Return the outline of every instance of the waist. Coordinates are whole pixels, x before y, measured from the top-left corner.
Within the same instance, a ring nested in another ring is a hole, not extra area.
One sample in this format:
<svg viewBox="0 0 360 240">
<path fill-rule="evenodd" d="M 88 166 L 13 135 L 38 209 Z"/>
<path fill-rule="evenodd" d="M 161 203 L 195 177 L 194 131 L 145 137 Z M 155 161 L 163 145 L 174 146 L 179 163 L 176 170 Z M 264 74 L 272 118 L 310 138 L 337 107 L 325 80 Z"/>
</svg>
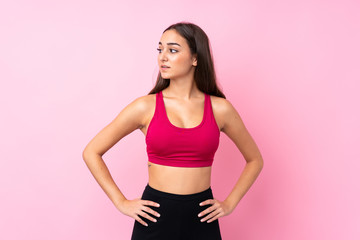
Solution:
<svg viewBox="0 0 360 240">
<path fill-rule="evenodd" d="M 149 162 L 148 164 L 149 178 L 148 182 L 150 186 L 160 191 L 162 191 L 177 194 L 190 194 L 200 192 L 205 190 L 210 187 L 211 175 L 211 167 L 186 168 L 178 167 L 165 166 L 156 164 Z"/>
<path fill-rule="evenodd" d="M 212 195 L 212 191 L 211 187 L 209 187 L 206 189 L 202 191 L 194 193 L 188 194 L 178 194 L 162 191 L 161 191 L 158 189 L 151 187 L 148 182 L 145 188 L 145 191 L 149 192 L 155 195 L 165 198 L 177 200 L 191 200 L 196 199 L 210 195 Z"/>
</svg>

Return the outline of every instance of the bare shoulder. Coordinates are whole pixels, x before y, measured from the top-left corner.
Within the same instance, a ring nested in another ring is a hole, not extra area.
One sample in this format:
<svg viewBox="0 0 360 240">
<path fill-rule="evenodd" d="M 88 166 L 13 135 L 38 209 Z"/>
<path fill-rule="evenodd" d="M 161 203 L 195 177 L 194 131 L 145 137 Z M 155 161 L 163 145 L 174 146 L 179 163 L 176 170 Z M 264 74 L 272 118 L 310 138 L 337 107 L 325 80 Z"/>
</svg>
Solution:
<svg viewBox="0 0 360 240">
<path fill-rule="evenodd" d="M 254 159 L 262 159 L 261 154 L 254 140 L 244 124 L 244 123 L 238 112 L 229 100 L 219 97 L 215 97 L 211 96 L 211 100 L 213 101 L 213 111 L 216 119 L 221 125 L 221 131 L 225 133 L 235 144 L 243 155 L 246 161 L 250 161 Z"/>
<path fill-rule="evenodd" d="M 146 95 L 140 96 L 138 97 L 130 103 L 127 107 L 131 109 L 132 111 L 137 112 L 138 112 L 139 116 L 139 124 L 138 128 L 141 128 L 147 124 L 147 121 L 154 111 L 155 110 L 156 100 L 156 94 L 148 94 Z"/>
<path fill-rule="evenodd" d="M 107 151 L 115 144 L 119 141 L 124 137 L 135 130 L 141 128 L 148 118 L 149 114 L 152 110 L 154 104 L 155 98 L 154 94 L 148 94 L 150 95 L 141 96 L 136 98 L 124 107 L 113 120 L 100 131 L 90 142 L 86 147 L 83 154 L 86 155 L 90 153 L 96 153 L 102 155 Z"/>
<path fill-rule="evenodd" d="M 150 107 L 152 106 L 155 101 L 155 94 L 150 94 L 146 95 L 140 96 L 134 99 L 128 106 L 131 108 L 136 108 L 136 109 L 141 111 L 145 111 Z"/>
<path fill-rule="evenodd" d="M 224 98 L 216 96 L 211 96 L 211 100 L 213 112 L 216 120 L 218 124 L 221 131 L 224 131 L 224 128 L 226 124 L 226 120 L 230 118 L 233 118 L 239 115 L 237 111 L 234 107 L 230 101 Z"/>
</svg>

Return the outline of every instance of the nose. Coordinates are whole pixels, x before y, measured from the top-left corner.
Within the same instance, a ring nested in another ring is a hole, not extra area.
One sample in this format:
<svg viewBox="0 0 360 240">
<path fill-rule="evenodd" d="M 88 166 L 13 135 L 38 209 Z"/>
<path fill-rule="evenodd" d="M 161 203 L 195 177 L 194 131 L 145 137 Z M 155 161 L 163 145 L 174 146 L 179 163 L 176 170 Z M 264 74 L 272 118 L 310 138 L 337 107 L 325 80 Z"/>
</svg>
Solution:
<svg viewBox="0 0 360 240">
<path fill-rule="evenodd" d="M 163 62 L 163 61 L 167 61 L 167 56 L 165 52 L 163 51 L 159 53 L 159 60 Z"/>
</svg>

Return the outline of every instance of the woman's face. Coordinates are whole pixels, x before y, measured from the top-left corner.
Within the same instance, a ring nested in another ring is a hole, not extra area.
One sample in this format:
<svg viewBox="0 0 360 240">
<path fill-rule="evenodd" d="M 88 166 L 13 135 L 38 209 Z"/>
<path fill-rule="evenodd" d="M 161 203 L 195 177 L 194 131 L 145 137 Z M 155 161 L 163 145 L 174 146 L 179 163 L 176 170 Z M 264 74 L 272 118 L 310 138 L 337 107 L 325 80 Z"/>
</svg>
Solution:
<svg viewBox="0 0 360 240">
<path fill-rule="evenodd" d="M 189 76 L 193 77 L 194 71 L 197 64 L 195 55 L 192 56 L 190 49 L 185 38 L 184 38 L 173 29 L 164 32 L 160 40 L 158 49 L 159 53 L 158 58 L 158 63 L 161 75 L 163 79 L 175 79 L 181 77 L 185 77 Z"/>
</svg>

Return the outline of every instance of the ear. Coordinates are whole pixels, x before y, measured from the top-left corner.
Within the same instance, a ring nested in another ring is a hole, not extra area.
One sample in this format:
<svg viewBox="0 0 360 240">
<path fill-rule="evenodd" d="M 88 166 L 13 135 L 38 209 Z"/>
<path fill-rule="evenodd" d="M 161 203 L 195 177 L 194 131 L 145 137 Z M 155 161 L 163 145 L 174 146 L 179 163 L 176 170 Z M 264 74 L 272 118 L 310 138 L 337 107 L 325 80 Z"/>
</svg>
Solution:
<svg viewBox="0 0 360 240">
<path fill-rule="evenodd" d="M 197 54 L 194 54 L 193 57 L 193 61 L 192 65 L 195 66 L 197 66 Z"/>
</svg>

